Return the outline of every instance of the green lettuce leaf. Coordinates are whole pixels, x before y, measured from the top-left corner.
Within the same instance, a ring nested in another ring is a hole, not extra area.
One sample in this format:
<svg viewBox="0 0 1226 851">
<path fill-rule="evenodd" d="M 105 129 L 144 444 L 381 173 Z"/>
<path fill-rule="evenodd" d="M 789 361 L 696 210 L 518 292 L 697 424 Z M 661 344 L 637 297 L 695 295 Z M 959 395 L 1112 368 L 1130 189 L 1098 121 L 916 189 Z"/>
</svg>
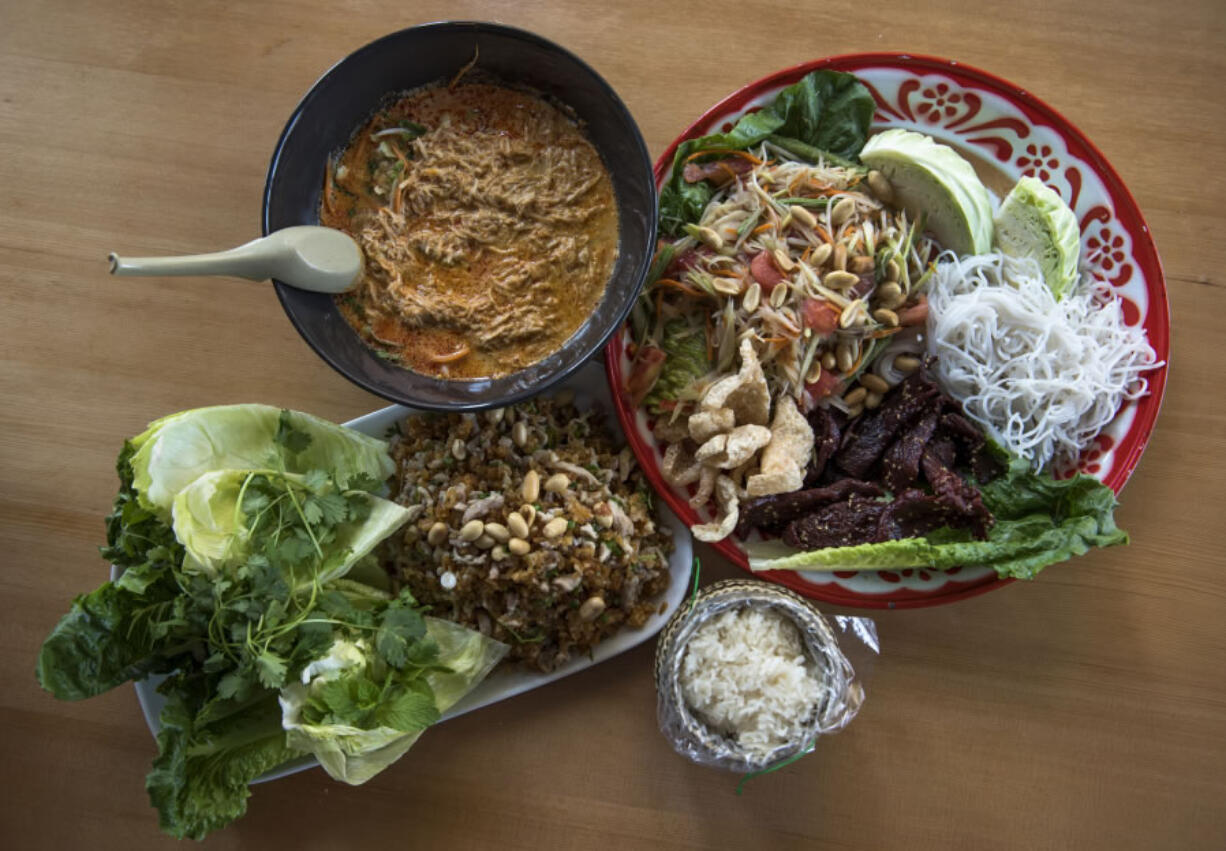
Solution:
<svg viewBox="0 0 1226 851">
<path fill-rule="evenodd" d="M 62 700 L 79 700 L 99 694 L 132 679 L 172 669 L 175 657 L 189 649 L 186 644 L 166 641 L 173 628 L 173 601 L 180 592 L 172 574 L 185 553 L 169 526 L 137 503 L 127 462 L 133 449 L 126 444 L 118 462 L 122 484 L 111 515 L 107 518 L 108 544 L 101 551 L 125 571 L 116 582 L 106 582 L 91 593 L 78 596 L 41 646 L 35 672 L 41 685 Z"/>
<path fill-rule="evenodd" d="M 684 390 L 710 370 L 711 365 L 707 358 L 705 336 L 702 329 L 692 329 L 684 319 L 673 319 L 665 325 L 663 337 L 660 347 L 666 355 L 659 377 L 644 401 L 658 414 L 659 402 L 676 400 Z"/>
<path fill-rule="evenodd" d="M 125 682 L 172 669 L 175 665 L 174 654 L 164 653 L 161 638 L 155 627 L 159 618 L 153 613 L 160 609 L 168 610 L 176 592 L 155 580 L 145 592 L 135 592 L 110 581 L 89 594 L 78 596 L 41 646 L 36 665 L 36 675 L 43 688 L 61 700 L 79 700 L 98 695 Z"/>
<path fill-rule="evenodd" d="M 984 503 L 997 519 L 986 541 L 973 540 L 968 531 L 943 529 L 923 537 L 825 549 L 780 556 L 763 551 L 760 556 L 750 553 L 750 567 L 754 570 L 853 570 L 925 567 L 940 569 L 966 565 L 990 566 L 1003 578 L 1031 579 L 1047 566 L 1088 552 L 1091 548 L 1127 544 L 1128 534 L 1115 525 L 1113 513 L 1117 503 L 1111 490 L 1092 477 L 1081 474 L 1062 480 L 1031 472 L 1026 462 L 1015 458 L 1006 473 L 982 488 Z"/>
<path fill-rule="evenodd" d="M 361 639 L 337 639 L 327 654 L 304 668 L 301 683 L 291 683 L 280 690 L 282 721 L 290 745 L 312 752 L 332 778 L 354 785 L 364 783 L 405 754 L 425 730 L 487 675 L 507 652 L 507 646 L 452 622 L 426 617 L 422 636 L 414 629 L 400 629 L 402 642 L 392 642 L 381 627 L 374 643 Z M 385 619 L 409 610 L 392 604 L 384 613 Z"/>
<path fill-rule="evenodd" d="M 158 547 L 173 551 L 181 548 L 166 519 L 142 505 L 134 485 L 134 477 L 131 462 L 136 450 L 131 441 L 125 441 L 116 463 L 120 486 L 111 511 L 106 520 L 107 544 L 99 549 L 102 557 L 118 568 L 138 567 L 149 561 L 148 553 Z"/>
<path fill-rule="evenodd" d="M 178 492 L 174 499 L 172 512 L 174 533 L 186 549 L 185 572 L 201 571 L 210 576 L 219 576 L 226 568 L 244 560 L 251 554 L 251 538 L 248 515 L 240 501 L 250 478 L 258 474 L 266 481 L 281 484 L 286 495 L 292 488 L 303 505 L 304 514 L 309 514 L 313 504 L 319 504 L 319 519 L 323 519 L 330 503 L 325 498 L 334 494 L 327 484 L 313 488 L 307 476 L 264 470 L 220 470 L 202 474 Z M 320 583 L 342 577 L 353 564 L 371 552 L 377 544 L 405 522 L 409 509 L 388 500 L 360 491 L 352 491 L 343 495 L 365 502 L 369 508 L 360 522 L 339 522 L 326 540 L 318 542 L 322 552 L 316 577 Z"/>
<path fill-rule="evenodd" d="M 741 118 L 729 132 L 713 134 L 684 142 L 677 148 L 671 172 L 660 193 L 660 230 L 667 235 L 676 235 L 685 224 L 697 222 L 713 191 L 707 182 L 687 183 L 683 177 L 684 163 L 697 152 L 713 149 L 746 149 L 776 135 L 782 143 L 800 143 L 846 161 L 853 160 L 865 143 L 875 110 L 875 102 L 870 91 L 851 74 L 819 69 L 780 92 L 773 103 Z"/>
<path fill-rule="evenodd" d="M 285 411 L 267 405 L 245 404 L 188 410 L 153 422 L 145 432 L 131 440 L 134 451 L 131 461 L 135 487 L 142 505 L 167 518 L 176 494 L 203 473 L 224 469 L 258 470 L 272 467 L 296 474 L 325 469 L 333 474 L 343 488 L 355 481 L 384 482 L 395 468 L 385 442 L 305 413 Z"/>
<path fill-rule="evenodd" d="M 208 704 L 200 689 L 185 684 L 185 676 L 166 681 L 174 686 L 162 689 L 168 698 L 160 717 L 161 729 L 158 735 L 159 754 L 145 782 L 153 806 L 158 810 L 161 829 L 178 838 L 203 839 L 205 835 L 232 822 L 245 813 L 251 780 L 305 753 L 289 745 L 281 725 L 276 692 L 267 691 L 241 708 L 209 724 L 200 718 Z"/>
</svg>

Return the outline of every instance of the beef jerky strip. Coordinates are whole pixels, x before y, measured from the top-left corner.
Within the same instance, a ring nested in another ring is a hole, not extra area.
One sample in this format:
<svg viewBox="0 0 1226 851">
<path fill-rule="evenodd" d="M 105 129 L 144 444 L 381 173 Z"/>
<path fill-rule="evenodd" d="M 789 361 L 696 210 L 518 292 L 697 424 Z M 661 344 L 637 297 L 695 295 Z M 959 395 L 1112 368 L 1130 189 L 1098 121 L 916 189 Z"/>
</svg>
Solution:
<svg viewBox="0 0 1226 851">
<path fill-rule="evenodd" d="M 948 411 L 941 416 L 939 425 L 940 431 L 952 437 L 959 449 L 959 455 L 971 469 L 977 481 L 983 483 L 991 480 L 1001 473 L 1001 467 L 986 447 L 986 440 L 980 428 L 956 409 Z"/>
<path fill-rule="evenodd" d="M 753 529 L 775 533 L 779 532 L 790 522 L 834 502 L 845 500 L 853 496 L 876 497 L 883 493 L 877 484 L 844 478 L 828 486 L 786 493 L 763 496 L 750 500 L 741 507 L 737 534 L 743 536 Z"/>
<path fill-rule="evenodd" d="M 882 461 L 882 469 L 885 486 L 894 494 L 900 494 L 914 483 L 919 475 L 921 459 L 925 447 L 931 439 L 937 427 L 938 415 L 937 410 L 930 410 L 922 415 L 913 425 L 908 427 L 886 452 Z"/>
<path fill-rule="evenodd" d="M 950 503 L 938 495 L 926 493 L 918 489 L 907 489 L 888 505 L 879 520 L 878 535 L 880 541 L 921 536 L 943 527 L 964 528 L 969 527 L 978 532 L 980 525 L 980 518 L 959 513 Z"/>
<path fill-rule="evenodd" d="M 858 424 L 848 429 L 841 448 L 834 458 L 835 465 L 853 478 L 863 478 L 882 455 L 901 429 L 940 398 L 939 388 L 920 370 L 912 374 L 888 393 L 879 408 L 861 417 Z"/>
<path fill-rule="evenodd" d="M 838 449 L 842 433 L 843 414 L 828 408 L 819 406 L 813 409 L 807 417 L 814 434 L 814 451 L 809 468 L 806 473 L 805 484 L 808 488 L 814 486 L 820 482 L 830 460 Z"/>
<path fill-rule="evenodd" d="M 920 463 L 924 474 L 937 498 L 958 515 L 968 518 L 968 524 L 980 540 L 986 538 L 988 529 L 993 525 L 994 519 L 982 501 L 982 497 L 978 489 L 964 480 L 955 472 L 945 465 L 931 447 L 925 450 Z"/>
<path fill-rule="evenodd" d="M 854 496 L 849 499 L 828 505 L 816 512 L 791 522 L 786 528 L 783 537 L 784 542 L 793 547 L 804 550 L 846 546 L 875 541 L 885 505 L 869 498 Z"/>
</svg>

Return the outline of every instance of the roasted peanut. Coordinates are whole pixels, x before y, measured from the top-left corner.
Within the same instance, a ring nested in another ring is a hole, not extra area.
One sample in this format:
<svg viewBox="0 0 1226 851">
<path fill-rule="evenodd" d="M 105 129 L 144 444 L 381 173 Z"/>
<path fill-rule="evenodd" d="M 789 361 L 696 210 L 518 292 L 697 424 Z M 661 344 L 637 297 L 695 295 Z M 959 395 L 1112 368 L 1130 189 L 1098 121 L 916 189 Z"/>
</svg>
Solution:
<svg viewBox="0 0 1226 851">
<path fill-rule="evenodd" d="M 876 170 L 870 170 L 867 176 L 867 182 L 875 197 L 879 200 L 886 203 L 890 203 L 894 197 L 893 188 L 889 180 L 880 172 Z"/>
<path fill-rule="evenodd" d="M 446 541 L 448 537 L 448 526 L 444 523 L 440 521 L 433 523 L 427 534 L 427 542 L 432 546 L 437 547 Z"/>
<path fill-rule="evenodd" d="M 838 201 L 831 210 L 830 215 L 831 223 L 836 227 L 841 225 L 854 215 L 856 208 L 856 204 L 854 199 L 850 197 L 845 197 Z"/>
<path fill-rule="evenodd" d="M 832 289 L 841 290 L 852 286 L 859 282 L 859 277 L 851 272 L 837 269 L 828 273 L 823 280 L 824 285 Z"/>
<path fill-rule="evenodd" d="M 528 524 L 522 515 L 518 512 L 513 512 L 508 516 L 506 526 L 509 533 L 515 537 L 526 539 L 529 535 L 529 528 Z"/>
<path fill-rule="evenodd" d="M 890 385 L 881 377 L 873 373 L 865 372 L 860 378 L 860 383 L 870 391 L 880 394 L 884 394 L 889 391 Z"/>
<path fill-rule="evenodd" d="M 535 502 L 539 498 L 540 492 L 540 477 L 536 470 L 529 470 L 525 475 L 522 485 L 522 495 L 525 501 L 531 503 Z"/>
<path fill-rule="evenodd" d="M 459 536 L 462 541 L 471 543 L 477 540 L 484 532 L 484 522 L 478 519 L 474 519 L 467 522 L 460 530 Z"/>
</svg>

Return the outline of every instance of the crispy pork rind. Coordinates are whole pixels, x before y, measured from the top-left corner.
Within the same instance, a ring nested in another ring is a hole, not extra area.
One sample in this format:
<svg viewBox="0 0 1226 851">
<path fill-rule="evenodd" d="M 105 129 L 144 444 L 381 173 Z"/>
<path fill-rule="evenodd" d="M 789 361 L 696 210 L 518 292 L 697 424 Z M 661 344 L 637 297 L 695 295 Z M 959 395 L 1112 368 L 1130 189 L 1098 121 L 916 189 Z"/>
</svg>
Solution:
<svg viewBox="0 0 1226 851">
<path fill-rule="evenodd" d="M 777 403 L 775 416 L 770 429 L 771 440 L 762 453 L 760 473 L 747 478 L 746 493 L 751 497 L 794 491 L 802 486 L 806 469 L 812 452 L 814 438 L 812 428 L 790 397 L 783 397 Z"/>
<path fill-rule="evenodd" d="M 729 436 L 728 434 L 717 434 L 701 445 L 693 456 L 696 461 L 705 465 L 719 466 L 726 456 L 726 452 Z"/>
<path fill-rule="evenodd" d="M 659 442 L 672 444 L 681 442 L 690 435 L 690 430 L 687 424 L 687 420 L 683 415 L 674 420 L 670 417 L 661 417 L 653 426 L 653 437 Z M 704 441 L 696 440 L 697 444 Z"/>
<path fill-rule="evenodd" d="M 737 427 L 727 435 L 724 460 L 720 464 L 721 468 L 730 470 L 737 468 L 751 460 L 758 451 L 769 444 L 772 440 L 772 430 L 760 425 L 743 425 Z"/>
<path fill-rule="evenodd" d="M 716 497 L 720 507 L 721 518 L 715 522 L 697 525 L 692 528 L 693 537 L 699 540 L 711 543 L 719 541 L 730 535 L 735 528 L 739 515 L 739 501 L 735 484 L 727 475 L 718 475 L 715 479 Z"/>
<path fill-rule="evenodd" d="M 741 342 L 740 353 L 742 361 L 740 370 L 737 375 L 724 377 L 710 386 L 702 400 L 701 409 L 711 411 L 726 407 L 733 410 L 736 424 L 766 425 L 769 420 L 770 406 L 770 395 L 766 380 L 752 343 L 748 338 Z"/>
<path fill-rule="evenodd" d="M 702 466 L 700 474 L 698 487 L 693 497 L 688 501 L 693 508 L 700 508 L 710 500 L 714 492 L 716 479 L 719 475 L 718 468 L 711 466 Z"/>
<path fill-rule="evenodd" d="M 730 431 L 736 426 L 735 412 L 729 408 L 719 408 L 711 410 L 702 410 L 689 417 L 688 424 L 688 431 L 689 437 L 699 444 L 703 444 L 716 435 Z"/>
<path fill-rule="evenodd" d="M 661 471 L 666 480 L 675 487 L 684 487 L 699 480 L 703 465 L 695 460 L 693 455 L 688 451 L 683 443 L 672 443 L 665 451 L 661 466 Z"/>
</svg>

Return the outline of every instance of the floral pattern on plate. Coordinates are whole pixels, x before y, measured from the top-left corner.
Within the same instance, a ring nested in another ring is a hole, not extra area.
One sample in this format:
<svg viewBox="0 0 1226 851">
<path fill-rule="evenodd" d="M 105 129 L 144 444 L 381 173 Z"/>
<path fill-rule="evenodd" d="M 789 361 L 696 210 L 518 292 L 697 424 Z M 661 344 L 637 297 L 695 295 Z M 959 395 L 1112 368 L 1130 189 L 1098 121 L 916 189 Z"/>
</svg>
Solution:
<svg viewBox="0 0 1226 851">
<path fill-rule="evenodd" d="M 686 139 L 730 128 L 740 116 L 771 102 L 780 90 L 813 70 L 825 68 L 855 73 L 869 88 L 878 104 L 873 128 L 902 127 L 926 133 L 968 157 L 997 197 L 1022 176 L 1034 176 L 1061 194 L 1076 214 L 1082 231 L 1082 269 L 1120 301 L 1127 323 L 1144 326 L 1160 361 L 1168 360 L 1169 318 L 1163 274 L 1149 231 L 1129 191 L 1100 152 L 1062 116 L 1018 86 L 954 61 L 906 54 L 858 54 L 820 60 L 785 70 L 746 86 L 712 107 L 679 137 L 656 163 L 657 181 L 664 180 L 677 145 Z M 988 568 L 968 567 L 944 571 L 917 569 L 891 571 L 772 573 L 759 574 L 814 598 L 844 605 L 886 608 L 923 606 L 955 601 L 1008 584 Z M 1165 366 L 1148 376 L 1149 395 L 1124 405 L 1113 421 L 1081 456 L 1076 468 L 1101 480 L 1118 493 L 1136 465 L 1151 433 L 1164 392 Z M 708 512 L 689 508 L 688 495 L 668 486 L 658 472 L 662 454 L 644 412 L 631 410 L 620 388 L 627 366 L 624 331 L 616 336 L 606 352 L 606 364 L 619 417 L 646 472 L 677 514 L 690 525 L 711 520 Z M 746 553 L 735 539 L 726 539 L 714 547 L 735 563 L 747 569 Z M 1072 475 L 1073 469 L 1057 470 L 1056 475 Z"/>
</svg>

